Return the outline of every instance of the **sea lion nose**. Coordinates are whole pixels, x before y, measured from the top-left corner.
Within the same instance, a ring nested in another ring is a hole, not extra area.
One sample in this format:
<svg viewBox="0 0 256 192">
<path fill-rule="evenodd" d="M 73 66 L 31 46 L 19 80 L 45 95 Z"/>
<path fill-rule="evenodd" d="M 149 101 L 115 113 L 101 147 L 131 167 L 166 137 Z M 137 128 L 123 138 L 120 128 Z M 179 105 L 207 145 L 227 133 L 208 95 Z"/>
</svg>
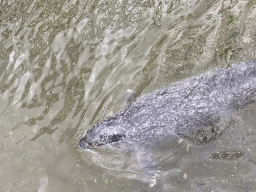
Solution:
<svg viewBox="0 0 256 192">
<path fill-rule="evenodd" d="M 87 137 L 83 137 L 79 142 L 79 146 L 83 149 L 89 149 L 90 147 L 90 146 L 87 141 L 86 138 Z"/>
</svg>

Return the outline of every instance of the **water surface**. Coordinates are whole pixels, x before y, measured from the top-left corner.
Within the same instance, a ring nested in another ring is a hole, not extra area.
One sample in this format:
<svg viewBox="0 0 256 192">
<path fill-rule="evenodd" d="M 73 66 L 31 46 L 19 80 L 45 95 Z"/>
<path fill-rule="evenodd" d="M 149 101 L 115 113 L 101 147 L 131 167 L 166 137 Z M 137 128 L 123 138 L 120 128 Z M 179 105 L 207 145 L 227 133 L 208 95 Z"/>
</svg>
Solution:
<svg viewBox="0 0 256 192">
<path fill-rule="evenodd" d="M 125 1 L 78 0 L 64 1 L 20 0 L 16 1 L 2 0 L 0 4 L 0 134 L 0 191 L 75 191 L 79 192 L 106 191 L 255 191 L 255 179 L 255 105 L 251 105 L 237 112 L 241 120 L 217 140 L 202 146 L 194 145 L 188 141 L 183 141 L 172 155 L 160 151 L 156 156 L 165 160 L 160 164 L 162 169 L 178 169 L 183 171 L 179 174 L 168 175 L 158 181 L 158 185 L 150 189 L 139 180 L 128 178 L 128 174 L 123 168 L 123 177 L 118 177 L 110 170 L 98 166 L 102 162 L 106 163 L 105 159 L 87 156 L 77 145 L 78 141 L 91 126 L 105 118 L 114 114 L 125 106 L 125 94 L 127 89 L 133 90 L 138 96 L 185 78 L 193 76 L 216 67 L 226 68 L 236 62 L 254 59 L 256 51 L 255 40 L 256 1 L 226 0 L 167 0 L 163 1 L 153 0 L 137 1 L 133 0 Z M 241 156 L 232 156 L 232 151 L 241 152 Z"/>
</svg>

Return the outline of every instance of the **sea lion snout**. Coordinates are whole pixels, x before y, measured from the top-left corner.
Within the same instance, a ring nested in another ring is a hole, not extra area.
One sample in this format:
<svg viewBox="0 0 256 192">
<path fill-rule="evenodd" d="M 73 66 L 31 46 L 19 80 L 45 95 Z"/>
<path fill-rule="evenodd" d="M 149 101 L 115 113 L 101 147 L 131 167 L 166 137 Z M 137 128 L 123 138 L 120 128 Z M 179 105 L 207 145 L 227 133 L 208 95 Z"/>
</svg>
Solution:
<svg viewBox="0 0 256 192">
<path fill-rule="evenodd" d="M 90 146 L 87 141 L 86 137 L 83 137 L 79 142 L 79 146 L 83 149 L 89 149 L 90 147 Z"/>
</svg>

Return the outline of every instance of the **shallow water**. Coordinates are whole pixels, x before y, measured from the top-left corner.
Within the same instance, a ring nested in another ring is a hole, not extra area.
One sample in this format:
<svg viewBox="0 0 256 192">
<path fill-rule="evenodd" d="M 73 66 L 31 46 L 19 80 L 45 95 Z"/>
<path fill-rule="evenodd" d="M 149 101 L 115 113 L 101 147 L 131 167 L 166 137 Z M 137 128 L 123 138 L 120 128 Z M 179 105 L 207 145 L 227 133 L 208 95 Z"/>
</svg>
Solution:
<svg viewBox="0 0 256 192">
<path fill-rule="evenodd" d="M 151 0 L 143 1 L 43 1 L 31 0 L 7 1 L 1 0 L 0 5 L 0 112 L 0 191 L 75 191 L 80 192 L 97 191 L 256 191 L 255 174 L 255 105 L 251 105 L 237 112 L 240 120 L 215 141 L 201 146 L 194 145 L 186 140 L 169 150 L 172 154 L 167 154 L 165 149 L 155 152 L 155 159 L 163 170 L 176 169 L 180 174 L 168 174 L 157 181 L 157 185 L 151 189 L 140 180 L 128 178 L 129 172 L 117 173 L 99 166 L 101 161 L 105 163 L 113 161 L 89 156 L 77 146 L 78 141 L 91 126 L 125 107 L 125 95 L 127 88 L 135 91 L 138 96 L 185 78 L 201 73 L 215 67 L 227 67 L 237 62 L 254 59 L 256 51 L 255 40 L 256 1 L 223 0 L 185 1 L 180 0 L 164 1 Z M 125 177 L 117 177 L 121 173 Z"/>
</svg>

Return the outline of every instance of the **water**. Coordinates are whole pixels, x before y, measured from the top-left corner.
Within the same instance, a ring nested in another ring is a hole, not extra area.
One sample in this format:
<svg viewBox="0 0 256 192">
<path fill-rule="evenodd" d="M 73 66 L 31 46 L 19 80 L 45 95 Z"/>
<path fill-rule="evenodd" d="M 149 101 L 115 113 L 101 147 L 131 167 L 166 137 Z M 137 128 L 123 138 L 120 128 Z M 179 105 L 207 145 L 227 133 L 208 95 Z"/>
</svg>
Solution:
<svg viewBox="0 0 256 192">
<path fill-rule="evenodd" d="M 184 140 L 172 156 L 160 151 L 155 155 L 165 160 L 160 164 L 163 169 L 176 168 L 183 171 L 179 174 L 168 175 L 160 180 L 158 185 L 151 189 L 139 180 L 115 176 L 115 173 L 96 165 L 102 160 L 97 157 L 93 160 L 77 147 L 77 142 L 92 125 L 125 107 L 125 94 L 127 89 L 134 90 L 138 96 L 177 81 L 203 72 L 215 67 L 227 67 L 237 62 L 255 58 L 255 27 L 256 8 L 255 1 L 220 1 L 216 0 L 192 1 L 185 0 L 161 1 L 152 0 L 144 1 L 24 1 L 1 1 L 0 3 L 0 87 L 0 191 L 75 191 L 79 192 L 96 191 L 250 191 L 256 190 L 255 177 L 255 105 L 251 105 L 239 111 L 238 116 L 242 119 L 217 140 L 202 146 L 194 145 Z M 243 156 L 235 155 L 233 159 L 227 155 L 235 151 L 241 152 Z M 222 159 L 216 152 L 227 152 Z M 129 173 L 123 172 L 126 177 Z M 167 162 L 174 158 L 172 162 Z"/>
</svg>

